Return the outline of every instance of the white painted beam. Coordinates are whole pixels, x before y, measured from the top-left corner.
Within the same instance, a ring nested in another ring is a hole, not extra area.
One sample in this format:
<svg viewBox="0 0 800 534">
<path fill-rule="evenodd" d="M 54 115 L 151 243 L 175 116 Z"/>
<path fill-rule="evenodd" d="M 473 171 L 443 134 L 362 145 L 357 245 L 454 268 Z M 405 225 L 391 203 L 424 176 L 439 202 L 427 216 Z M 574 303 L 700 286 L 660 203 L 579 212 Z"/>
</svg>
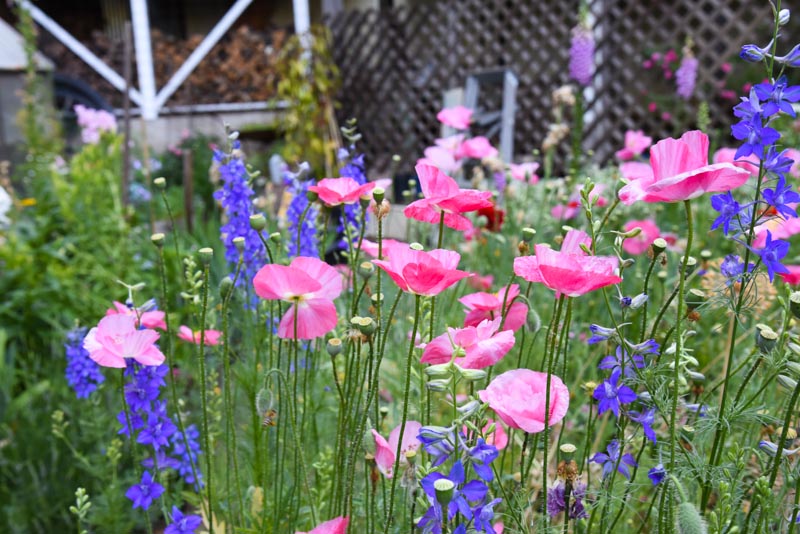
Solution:
<svg viewBox="0 0 800 534">
<path fill-rule="evenodd" d="M 155 101 L 156 112 L 162 108 L 167 101 L 193 71 L 200 62 L 217 43 L 244 11 L 252 2 L 252 0 L 237 0 L 192 53 L 174 74 L 168 82 L 159 92 Z"/>
<path fill-rule="evenodd" d="M 91 67 L 114 87 L 122 92 L 125 92 L 126 84 L 124 78 L 110 67 L 75 38 L 66 30 L 29 1 L 25 0 L 20 2 L 21 7 L 29 12 L 34 20 Z M 132 87 L 129 91 L 130 99 L 140 106 L 144 105 L 142 95 Z"/>
<path fill-rule="evenodd" d="M 156 90 L 154 73 L 148 10 L 146 0 L 130 0 L 136 57 L 136 60 L 141 98 L 142 117 L 146 120 L 155 120 L 158 115 L 158 108 L 156 104 Z"/>
<path fill-rule="evenodd" d="M 310 29 L 310 13 L 308 0 L 293 0 L 293 12 L 295 31 L 296 34 L 301 36 L 307 33 Z"/>
</svg>

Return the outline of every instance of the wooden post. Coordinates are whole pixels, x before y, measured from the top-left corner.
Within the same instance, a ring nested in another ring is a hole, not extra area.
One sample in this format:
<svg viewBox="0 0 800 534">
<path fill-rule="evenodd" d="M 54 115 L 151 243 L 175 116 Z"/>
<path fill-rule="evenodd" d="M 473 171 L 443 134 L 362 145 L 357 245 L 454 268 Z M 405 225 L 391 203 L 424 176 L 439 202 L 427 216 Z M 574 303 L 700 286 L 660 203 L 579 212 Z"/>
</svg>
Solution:
<svg viewBox="0 0 800 534">
<path fill-rule="evenodd" d="M 193 219 L 194 215 L 193 204 L 193 157 L 191 149 L 184 149 L 182 153 L 183 155 L 183 176 L 184 198 L 184 204 L 185 224 L 186 230 L 189 234 L 193 234 Z"/>
<path fill-rule="evenodd" d="M 126 21 L 124 27 L 124 34 L 123 39 L 124 43 L 123 58 L 124 63 L 123 67 L 125 87 L 123 94 L 123 145 L 121 199 L 123 210 L 126 210 L 129 200 L 129 196 L 131 165 L 130 143 L 131 139 L 130 122 L 130 89 L 132 73 L 132 45 L 131 26 L 130 21 Z"/>
</svg>

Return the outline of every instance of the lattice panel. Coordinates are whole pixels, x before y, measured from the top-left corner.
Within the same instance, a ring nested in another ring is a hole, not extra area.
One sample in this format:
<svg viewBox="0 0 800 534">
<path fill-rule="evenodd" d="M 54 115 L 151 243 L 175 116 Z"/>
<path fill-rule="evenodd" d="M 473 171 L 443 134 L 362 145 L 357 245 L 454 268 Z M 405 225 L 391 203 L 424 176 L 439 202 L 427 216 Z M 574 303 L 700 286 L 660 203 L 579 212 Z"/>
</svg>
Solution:
<svg viewBox="0 0 800 534">
<path fill-rule="evenodd" d="M 515 135 L 515 153 L 525 155 L 540 147 L 552 117 L 550 93 L 568 81 L 570 31 L 577 21 L 578 0 L 559 2 L 496 0 L 443 0 L 413 7 L 379 11 L 343 12 L 328 21 L 334 37 L 333 53 L 344 77 L 339 118 L 357 117 L 364 138 L 363 147 L 373 168 L 386 169 L 392 154 L 400 154 L 408 170 L 441 130 L 435 117 L 447 89 L 463 86 L 469 73 L 495 67 L 511 68 L 519 78 Z M 673 0 L 669 2 L 633 0 L 589 0 L 589 7 L 596 35 L 596 75 L 585 106 L 591 120 L 584 131 L 584 146 L 599 161 L 606 161 L 622 146 L 625 129 L 643 129 L 656 139 L 677 134 L 696 117 L 698 103 L 707 96 L 714 128 L 729 128 L 732 102 L 716 96 L 715 88 L 722 64 L 733 59 L 742 44 L 767 35 L 771 11 L 765 0 Z M 700 66 L 694 99 L 670 110 L 672 116 L 666 120 L 647 109 L 652 80 L 641 67 L 647 52 L 671 47 L 680 51 L 687 36 L 691 37 Z M 797 34 L 788 27 L 783 33 Z"/>
</svg>

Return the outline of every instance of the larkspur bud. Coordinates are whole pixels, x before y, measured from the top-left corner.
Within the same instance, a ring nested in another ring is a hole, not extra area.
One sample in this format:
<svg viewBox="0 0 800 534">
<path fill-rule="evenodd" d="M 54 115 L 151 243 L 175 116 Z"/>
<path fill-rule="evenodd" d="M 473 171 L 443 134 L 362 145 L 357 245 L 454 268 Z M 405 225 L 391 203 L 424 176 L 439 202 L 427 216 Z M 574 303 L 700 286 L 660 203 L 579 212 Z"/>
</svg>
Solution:
<svg viewBox="0 0 800 534">
<path fill-rule="evenodd" d="M 343 348 L 342 343 L 342 339 L 334 337 L 328 340 L 326 345 L 326 349 L 328 353 L 331 357 L 334 357 L 341 353 Z"/>
<path fill-rule="evenodd" d="M 794 291 L 789 295 L 790 310 L 792 314 L 796 319 L 800 319 L 800 291 Z"/>
<path fill-rule="evenodd" d="M 636 261 L 632 258 L 627 258 L 621 263 L 620 268 L 621 269 L 626 269 L 634 265 Z"/>
<path fill-rule="evenodd" d="M 267 223 L 266 219 L 263 214 L 259 213 L 250 216 L 249 219 L 250 227 L 257 231 L 265 230 Z"/>
<path fill-rule="evenodd" d="M 433 378 L 445 378 L 451 376 L 451 371 L 452 367 L 450 363 L 443 364 L 432 365 L 426 368 L 425 368 L 424 372 L 428 377 Z"/>
<path fill-rule="evenodd" d="M 377 187 L 372 191 L 373 198 L 377 204 L 381 204 L 385 197 L 385 191 L 383 188 Z"/>
<path fill-rule="evenodd" d="M 430 380 L 426 385 L 427 389 L 431 391 L 441 392 L 445 392 L 448 390 L 450 379 L 442 379 Z"/>
<path fill-rule="evenodd" d="M 693 381 L 696 382 L 703 382 L 705 381 L 705 377 L 702 373 L 695 371 L 687 370 L 686 372 L 688 377 Z"/>
<path fill-rule="evenodd" d="M 151 241 L 155 246 L 159 248 L 163 247 L 165 238 L 165 235 L 162 233 L 156 233 L 151 235 Z"/>
<path fill-rule="evenodd" d="M 222 298 L 226 298 L 230 294 L 233 287 L 233 280 L 229 277 L 225 276 L 220 282 L 219 287 L 219 293 Z"/>
<path fill-rule="evenodd" d="M 631 302 L 629 306 L 631 310 L 636 310 L 643 306 L 647 302 L 649 298 L 647 294 L 642 293 L 632 298 Z"/>
<path fill-rule="evenodd" d="M 788 371 L 792 372 L 796 377 L 800 377 L 800 363 L 792 361 L 786 361 L 785 365 Z"/>
<path fill-rule="evenodd" d="M 793 390 L 797 385 L 797 381 L 793 379 L 786 375 L 780 374 L 777 377 L 777 382 L 783 387 L 789 390 Z"/>
<path fill-rule="evenodd" d="M 741 47 L 739 57 L 745 61 L 754 63 L 759 62 L 764 60 L 768 50 L 761 48 L 754 44 L 747 44 Z"/>
<path fill-rule="evenodd" d="M 370 278 L 374 274 L 375 270 L 375 266 L 370 262 L 362 262 L 358 268 L 358 273 L 360 277 L 366 280 Z"/>
<path fill-rule="evenodd" d="M 213 257 L 213 249 L 209 247 L 204 247 L 198 250 L 198 254 L 202 263 L 205 265 L 209 265 Z"/>
<path fill-rule="evenodd" d="M 240 254 L 244 252 L 245 248 L 245 238 L 240 236 L 233 239 L 233 243 L 235 247 Z"/>
<path fill-rule="evenodd" d="M 627 239 L 628 238 L 633 238 L 639 236 L 642 232 L 642 228 L 638 226 L 636 226 L 630 230 L 622 233 L 621 234 L 622 237 Z"/>
<path fill-rule="evenodd" d="M 784 26 L 789 22 L 790 18 L 790 10 L 788 9 L 781 9 L 778 14 L 778 25 L 780 26 Z"/>
<path fill-rule="evenodd" d="M 478 400 L 472 400 L 457 408 L 457 410 L 461 415 L 463 417 L 468 417 L 472 415 L 480 409 L 481 404 Z M 490 431 L 486 434 L 491 433 Z"/>
<path fill-rule="evenodd" d="M 164 190 L 166 187 L 166 181 L 164 177 L 158 177 L 153 180 L 153 185 L 160 190 Z"/>
<path fill-rule="evenodd" d="M 487 372 L 481 369 L 460 369 L 460 373 L 463 378 L 469 382 L 473 382 L 485 379 L 487 375 Z"/>
</svg>

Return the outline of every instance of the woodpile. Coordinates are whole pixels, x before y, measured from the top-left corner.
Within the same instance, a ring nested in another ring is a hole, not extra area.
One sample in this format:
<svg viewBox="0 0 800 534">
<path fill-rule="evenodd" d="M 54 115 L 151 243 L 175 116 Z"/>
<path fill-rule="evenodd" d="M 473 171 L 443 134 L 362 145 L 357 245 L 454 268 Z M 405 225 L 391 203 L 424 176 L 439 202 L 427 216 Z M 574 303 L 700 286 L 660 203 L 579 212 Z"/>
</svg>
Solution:
<svg viewBox="0 0 800 534">
<path fill-rule="evenodd" d="M 276 65 L 281 47 L 290 34 L 284 30 L 262 32 L 254 30 L 248 26 L 242 25 L 232 30 L 219 42 L 200 63 L 178 91 L 169 99 L 167 106 L 195 104 L 264 101 L 274 96 L 277 80 Z M 55 63 L 58 72 L 84 82 L 106 99 L 113 107 L 122 107 L 122 95 L 72 52 L 45 32 L 41 31 L 39 49 Z M 203 36 L 195 35 L 185 39 L 179 39 L 154 29 L 151 33 L 154 67 L 157 90 L 164 86 L 191 53 L 202 42 Z M 110 39 L 106 34 L 98 31 L 93 33 L 91 41 L 82 43 L 119 73 L 123 72 L 123 41 Z M 139 85 L 135 63 L 133 69 L 133 86 Z"/>
</svg>

